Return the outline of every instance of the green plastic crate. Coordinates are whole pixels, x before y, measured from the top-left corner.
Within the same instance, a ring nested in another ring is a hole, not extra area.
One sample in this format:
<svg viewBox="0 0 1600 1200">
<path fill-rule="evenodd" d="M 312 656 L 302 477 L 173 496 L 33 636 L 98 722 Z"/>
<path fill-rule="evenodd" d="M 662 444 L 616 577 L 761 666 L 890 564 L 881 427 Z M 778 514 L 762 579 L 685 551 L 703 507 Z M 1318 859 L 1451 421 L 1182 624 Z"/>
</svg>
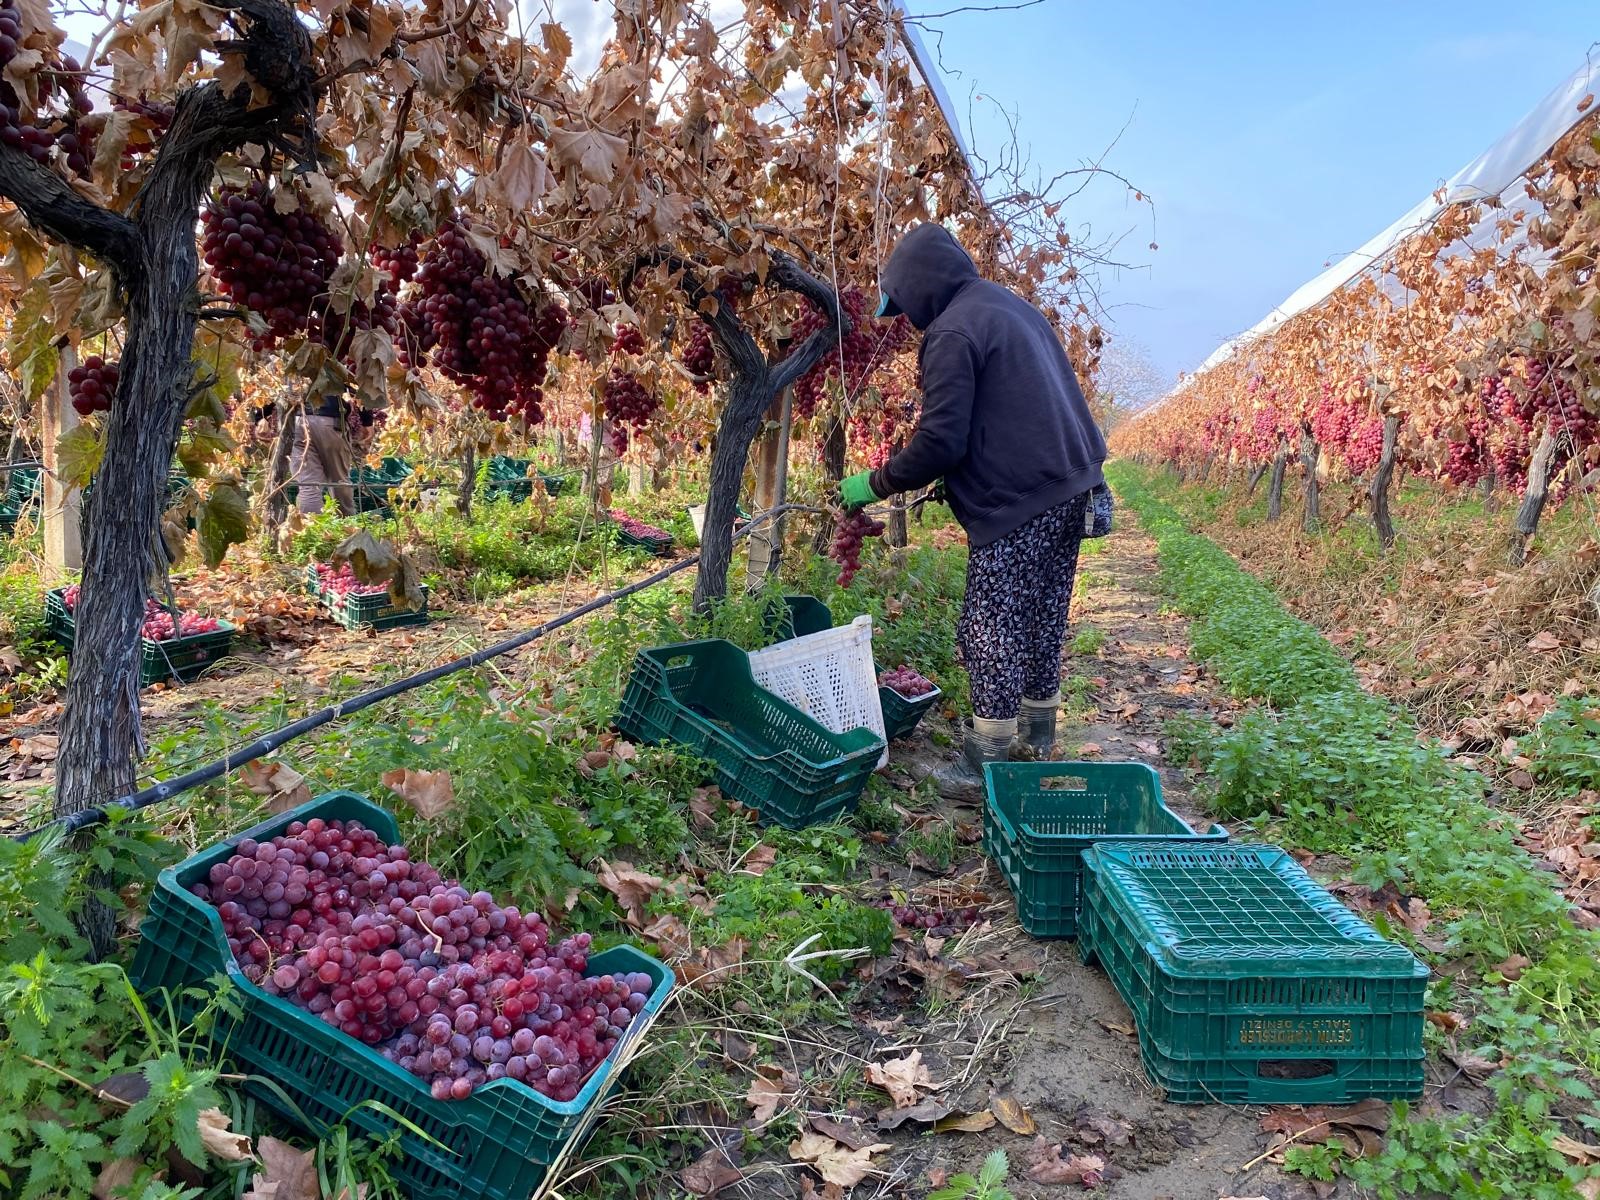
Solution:
<svg viewBox="0 0 1600 1200">
<path fill-rule="evenodd" d="M 774 625 L 773 643 L 834 628 L 833 615 L 828 606 L 814 597 L 803 595 L 788 595 L 782 599 L 787 612 L 779 615 Z M 893 741 L 909 737 L 926 713 L 936 706 L 943 694 L 938 688 L 925 696 L 914 698 L 905 697 L 890 688 L 879 686 L 879 694 L 887 739 Z M 882 666 L 875 664 L 874 670 L 881 675 Z"/>
<path fill-rule="evenodd" d="M 670 535 L 660 538 L 633 535 L 625 530 L 613 520 L 612 524 L 618 541 L 621 545 L 642 549 L 658 557 L 670 554 L 675 543 Z"/>
<path fill-rule="evenodd" d="M 529 475 L 531 460 L 498 455 L 490 459 L 486 468 L 485 495 L 492 499 L 503 498 L 518 502 L 528 499 L 532 495 L 533 482 Z"/>
<path fill-rule="evenodd" d="M 141 993 L 166 988 L 185 1019 L 198 1002 L 176 994 L 226 976 L 235 989 L 239 1018 L 222 1017 L 211 1038 L 248 1079 L 241 1085 L 256 1098 L 317 1137 L 342 1121 L 380 1137 L 388 1135 L 397 1123 L 365 1101 L 377 1101 L 417 1125 L 445 1149 L 400 1128 L 401 1153 L 388 1167 L 413 1200 L 523 1200 L 541 1183 L 546 1167 L 569 1141 L 586 1135 L 603 1099 L 621 1081 L 612 1064 L 625 1047 L 619 1046 L 571 1102 L 556 1102 L 509 1078 L 486 1083 L 462 1101 L 435 1101 L 419 1079 L 285 999 L 270 995 L 247 980 L 230 953 L 216 910 L 187 891 L 245 837 L 264 842 L 293 822 L 317 818 L 359 821 L 392 842 L 399 837 L 391 814 L 351 792 L 326 794 L 222 842 L 159 874 L 130 976 Z M 671 971 L 653 958 L 626 944 L 591 957 L 589 974 L 645 972 L 656 982 L 642 1016 L 659 1011 L 675 981 Z M 294 1100 L 291 1108 L 268 1080 Z"/>
<path fill-rule="evenodd" d="M 0 496 L 0 532 L 8 533 L 13 530 L 20 516 L 20 508 Z"/>
<path fill-rule="evenodd" d="M 1105 839 L 1150 838 L 1224 842 L 1229 834 L 1220 825 L 1201 835 L 1164 805 L 1158 773 L 1144 763 L 1058 762 L 1010 762 L 985 764 L 984 850 L 1005 876 L 1016 903 L 1019 922 L 1030 935 L 1043 938 L 1076 937 L 1082 905 L 1082 853 L 1092 845 Z"/>
<path fill-rule="evenodd" d="M 428 587 L 422 584 L 423 603 L 420 609 L 413 610 L 392 603 L 387 592 L 364 594 L 354 592 L 325 596 L 324 600 L 333 618 L 346 628 L 351 630 L 366 628 L 383 629 L 427 624 L 430 619 L 428 608 Z"/>
<path fill-rule="evenodd" d="M 231 653 L 237 630 L 230 622 L 220 621 L 216 631 L 160 641 L 141 637 L 140 687 L 171 681 L 190 682 Z M 47 591 L 45 601 L 46 628 L 70 655 L 74 647 L 75 622 L 64 601 L 64 587 Z"/>
<path fill-rule="evenodd" d="M 16 511 L 43 499 L 43 476 L 38 468 L 21 467 L 9 469 L 7 484 L 0 496 Z"/>
<path fill-rule="evenodd" d="M 855 808 L 884 748 L 883 740 L 866 728 L 836 734 L 754 683 L 747 654 L 731 642 L 709 639 L 642 650 L 637 655 L 615 723 L 631 739 L 649 744 L 678 743 L 715 763 L 717 782 L 725 794 L 757 811 L 764 822 L 795 829 L 829 820 Z"/>
<path fill-rule="evenodd" d="M 304 580 L 307 593 L 315 597 L 321 598 L 323 594 L 323 589 L 315 562 L 309 562 L 305 569 Z"/>
<path fill-rule="evenodd" d="M 1184 1103 L 1347 1103 L 1366 1098 L 1401 1099 L 1420 1097 L 1423 1085 L 1423 1003 L 1429 969 L 1402 946 L 1388 942 L 1319 886 L 1284 850 L 1271 846 L 1106 841 L 1085 851 L 1082 956 L 1102 964 L 1137 1021 L 1146 1073 L 1173 1101 Z"/>
</svg>

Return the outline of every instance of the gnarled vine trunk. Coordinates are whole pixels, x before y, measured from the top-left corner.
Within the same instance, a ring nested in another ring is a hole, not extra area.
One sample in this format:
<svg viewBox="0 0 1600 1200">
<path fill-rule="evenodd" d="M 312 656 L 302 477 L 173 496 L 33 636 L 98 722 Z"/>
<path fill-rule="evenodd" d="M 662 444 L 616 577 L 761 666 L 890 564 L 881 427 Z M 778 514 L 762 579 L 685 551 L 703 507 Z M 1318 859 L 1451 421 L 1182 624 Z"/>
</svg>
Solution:
<svg viewBox="0 0 1600 1200">
<path fill-rule="evenodd" d="M 1395 543 L 1396 535 L 1389 508 L 1389 492 L 1394 471 L 1397 439 L 1400 423 L 1399 417 L 1391 415 L 1384 418 L 1383 437 L 1380 459 L 1368 488 L 1368 494 L 1371 516 L 1380 546 L 1385 552 Z"/>
<path fill-rule="evenodd" d="M 1302 528 L 1306 533 L 1314 532 L 1320 524 L 1320 489 L 1317 471 L 1320 457 L 1320 447 L 1314 436 L 1308 432 L 1303 432 L 1301 439 L 1301 458 L 1305 476 L 1304 505 L 1302 519 Z"/>
<path fill-rule="evenodd" d="M 117 394 L 107 418 L 104 454 L 88 506 L 82 594 L 75 612 L 76 634 L 57 763 L 54 811 L 58 818 L 113 801 L 135 789 L 135 762 L 143 750 L 139 706 L 139 633 L 149 581 L 162 567 L 159 531 L 169 470 L 194 381 L 192 344 L 200 313 L 195 219 L 222 155 L 273 130 L 285 139 L 292 131 L 306 132 L 317 102 L 309 36 L 290 8 L 278 0 L 229 0 L 225 5 L 244 32 L 236 46 L 254 81 L 231 92 L 215 81 L 178 94 L 172 120 L 129 216 L 100 207 L 70 189 L 62 178 L 11 146 L 0 147 L 0 194 L 14 202 L 31 224 L 53 238 L 86 250 L 112 270 L 124 301 L 126 329 Z M 90 901 L 80 921 L 95 953 L 107 952 L 115 936 L 114 915 L 102 902 Z"/>
<path fill-rule="evenodd" d="M 1526 492 L 1515 514 L 1508 554 L 1510 564 L 1520 566 L 1526 561 L 1528 547 L 1536 531 L 1547 499 L 1550 468 L 1558 443 L 1558 436 L 1548 427 L 1542 436 L 1529 465 Z"/>
<path fill-rule="evenodd" d="M 1284 482 L 1288 457 L 1288 450 L 1280 450 L 1273 461 L 1269 486 L 1267 520 L 1275 522 L 1281 518 Z"/>
<path fill-rule="evenodd" d="M 1270 465 L 1266 463 L 1261 463 L 1252 469 L 1248 479 L 1247 498 L 1252 497 L 1261 480 L 1266 474 Z"/>
</svg>

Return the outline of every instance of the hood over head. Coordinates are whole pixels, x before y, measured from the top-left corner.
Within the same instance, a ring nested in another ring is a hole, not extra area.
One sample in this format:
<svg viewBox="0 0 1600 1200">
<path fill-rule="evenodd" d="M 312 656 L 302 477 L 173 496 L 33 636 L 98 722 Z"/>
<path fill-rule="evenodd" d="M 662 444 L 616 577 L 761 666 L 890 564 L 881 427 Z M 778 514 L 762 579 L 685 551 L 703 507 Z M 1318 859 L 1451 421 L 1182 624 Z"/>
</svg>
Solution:
<svg viewBox="0 0 1600 1200">
<path fill-rule="evenodd" d="M 917 329 L 926 329 L 945 308 L 959 289 L 979 275 L 969 255 L 943 226 L 935 223 L 923 223 L 911 229 L 899 239 L 882 272 L 881 288 L 896 310 L 904 313 Z"/>
</svg>

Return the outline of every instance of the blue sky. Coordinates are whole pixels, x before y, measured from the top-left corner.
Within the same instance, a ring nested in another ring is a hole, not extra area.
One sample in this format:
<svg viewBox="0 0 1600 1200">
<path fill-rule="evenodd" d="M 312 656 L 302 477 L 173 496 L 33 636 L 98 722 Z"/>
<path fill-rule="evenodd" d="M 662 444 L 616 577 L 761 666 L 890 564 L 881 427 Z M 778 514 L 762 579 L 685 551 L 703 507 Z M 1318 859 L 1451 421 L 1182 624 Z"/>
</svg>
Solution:
<svg viewBox="0 0 1600 1200">
<path fill-rule="evenodd" d="M 1099 286 L 1116 334 L 1142 345 L 1165 377 L 1192 369 L 1224 339 L 1250 326 L 1326 264 L 1379 232 L 1507 131 L 1600 47 L 1600 8 L 1591 0 L 1529 0 L 1515 4 L 1427 0 L 1317 4 L 1140 0 L 1094 4 L 1047 0 L 1030 10 L 957 14 L 927 22 L 924 36 L 979 153 L 1007 136 L 995 103 L 1017 112 L 1021 139 L 1039 167 L 1052 171 L 1095 158 L 1129 125 L 1104 162 L 1155 198 L 1154 217 L 1108 180 L 1074 201 L 1074 216 L 1100 236 L 1126 233 L 1121 257 L 1143 269 L 1104 274 Z M 912 13 L 942 12 L 966 0 L 908 0 Z"/>
</svg>

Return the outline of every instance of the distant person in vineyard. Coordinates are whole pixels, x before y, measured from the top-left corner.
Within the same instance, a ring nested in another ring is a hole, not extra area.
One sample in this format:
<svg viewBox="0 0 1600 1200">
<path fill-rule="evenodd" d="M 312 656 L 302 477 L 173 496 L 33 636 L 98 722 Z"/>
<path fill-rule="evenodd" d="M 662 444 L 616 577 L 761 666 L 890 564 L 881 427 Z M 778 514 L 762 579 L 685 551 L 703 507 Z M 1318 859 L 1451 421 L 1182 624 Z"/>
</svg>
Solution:
<svg viewBox="0 0 1600 1200">
<path fill-rule="evenodd" d="M 353 453 L 346 426 L 347 417 L 344 397 L 339 391 L 331 389 L 321 397 L 309 402 L 297 426 L 291 468 L 298 488 L 297 507 L 300 512 L 310 514 L 322 511 L 325 492 L 331 492 L 341 516 L 353 516 L 356 512 L 354 490 L 349 481 L 353 460 Z"/>
<path fill-rule="evenodd" d="M 1060 339 L 1044 315 L 1009 289 L 981 278 L 972 260 L 948 230 L 931 223 L 914 227 L 899 240 L 882 271 L 878 317 L 904 314 L 924 335 L 919 354 L 922 407 L 918 427 L 907 445 L 878 470 L 851 475 L 841 483 L 841 500 L 850 509 L 943 481 L 944 496 L 967 534 L 971 553 L 958 637 L 959 656 L 970 677 L 973 715 L 959 762 L 937 773 L 942 792 L 957 793 L 981 786 L 983 763 L 1008 759 L 1018 732 L 1040 757 L 1052 752 L 1060 697 L 1061 660 L 1080 542 L 1085 533 L 1090 491 L 1102 484 L 1106 447 Z"/>
</svg>

